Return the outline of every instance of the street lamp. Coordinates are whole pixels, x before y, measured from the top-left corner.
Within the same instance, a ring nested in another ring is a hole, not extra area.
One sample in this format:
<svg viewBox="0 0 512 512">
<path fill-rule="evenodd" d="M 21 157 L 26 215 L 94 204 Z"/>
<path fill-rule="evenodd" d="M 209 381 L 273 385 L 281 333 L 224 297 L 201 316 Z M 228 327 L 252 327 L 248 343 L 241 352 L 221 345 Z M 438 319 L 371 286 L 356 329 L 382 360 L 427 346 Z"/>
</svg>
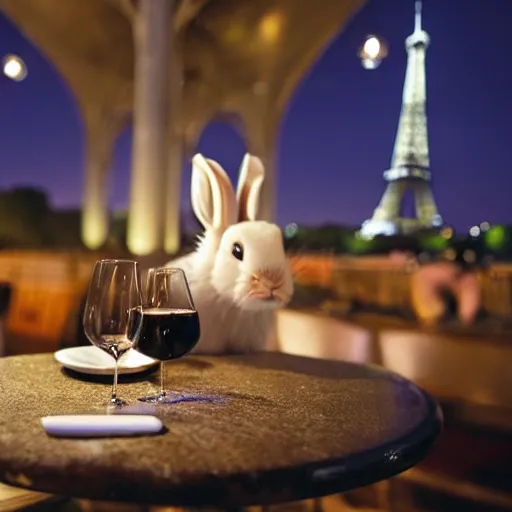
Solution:
<svg viewBox="0 0 512 512">
<path fill-rule="evenodd" d="M 388 47 L 385 41 L 374 35 L 369 35 L 366 39 L 361 49 L 359 50 L 358 55 L 361 60 L 362 65 L 365 69 L 372 70 L 377 68 L 385 57 L 388 55 Z"/>
<path fill-rule="evenodd" d="M 25 64 L 23 60 L 19 57 L 13 54 L 7 54 L 2 60 L 2 70 L 4 75 L 10 79 L 14 81 L 19 82 L 23 81 L 26 77 L 28 72 Z"/>
</svg>

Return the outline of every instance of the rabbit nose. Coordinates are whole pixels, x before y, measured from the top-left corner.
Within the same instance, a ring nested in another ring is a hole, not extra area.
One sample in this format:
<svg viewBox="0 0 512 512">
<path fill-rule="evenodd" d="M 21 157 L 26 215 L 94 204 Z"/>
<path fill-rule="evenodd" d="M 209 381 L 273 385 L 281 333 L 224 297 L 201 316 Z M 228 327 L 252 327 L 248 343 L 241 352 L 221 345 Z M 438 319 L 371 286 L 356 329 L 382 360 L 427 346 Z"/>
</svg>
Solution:
<svg viewBox="0 0 512 512">
<path fill-rule="evenodd" d="M 259 282 L 270 290 L 274 290 L 279 288 L 283 285 L 284 281 L 284 274 L 281 269 L 265 269 L 255 273 L 253 276 L 254 280 Z"/>
</svg>

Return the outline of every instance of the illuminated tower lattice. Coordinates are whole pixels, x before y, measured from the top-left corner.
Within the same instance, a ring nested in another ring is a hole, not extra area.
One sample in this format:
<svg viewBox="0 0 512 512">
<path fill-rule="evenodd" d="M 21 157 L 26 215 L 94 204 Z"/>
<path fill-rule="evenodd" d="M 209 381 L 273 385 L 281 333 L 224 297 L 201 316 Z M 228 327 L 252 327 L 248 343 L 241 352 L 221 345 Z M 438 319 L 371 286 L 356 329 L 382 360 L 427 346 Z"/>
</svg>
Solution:
<svg viewBox="0 0 512 512">
<path fill-rule="evenodd" d="M 426 104 L 426 82 L 425 59 L 430 37 L 422 28 L 421 13 L 421 1 L 416 1 L 415 26 L 414 32 L 406 39 L 407 63 L 401 111 L 390 169 L 384 172 L 384 178 L 388 183 L 380 202 L 371 219 L 364 222 L 361 230 L 362 234 L 370 236 L 381 234 L 409 233 L 419 229 L 439 226 L 443 222 L 435 203 L 430 184 L 431 175 L 427 131 Z M 415 205 L 415 218 L 401 218 L 401 211 L 404 195 L 409 188 L 413 193 Z"/>
</svg>

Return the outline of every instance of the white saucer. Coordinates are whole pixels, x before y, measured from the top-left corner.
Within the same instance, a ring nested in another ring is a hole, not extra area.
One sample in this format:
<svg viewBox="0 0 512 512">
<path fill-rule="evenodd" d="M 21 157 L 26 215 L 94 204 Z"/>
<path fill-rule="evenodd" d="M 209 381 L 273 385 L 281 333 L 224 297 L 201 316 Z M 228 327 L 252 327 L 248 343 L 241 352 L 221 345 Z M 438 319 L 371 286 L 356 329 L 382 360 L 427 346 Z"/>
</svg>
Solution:
<svg viewBox="0 0 512 512">
<path fill-rule="evenodd" d="M 92 344 L 91 346 L 81 346 L 62 349 L 54 353 L 55 359 L 66 368 L 82 373 L 98 375 L 113 375 L 114 371 L 114 359 L 102 350 Z M 118 364 L 118 374 L 132 374 L 141 372 L 147 370 L 159 362 L 133 349 L 130 349 L 121 359 Z"/>
</svg>

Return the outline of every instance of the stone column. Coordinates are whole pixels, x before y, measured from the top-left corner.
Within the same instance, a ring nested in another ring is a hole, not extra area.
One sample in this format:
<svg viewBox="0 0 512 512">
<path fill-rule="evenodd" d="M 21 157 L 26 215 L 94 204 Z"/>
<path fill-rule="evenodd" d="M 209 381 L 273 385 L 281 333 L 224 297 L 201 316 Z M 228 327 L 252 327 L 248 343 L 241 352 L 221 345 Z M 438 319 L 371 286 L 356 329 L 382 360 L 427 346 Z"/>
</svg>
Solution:
<svg viewBox="0 0 512 512">
<path fill-rule="evenodd" d="M 180 247 L 181 228 L 180 224 L 181 214 L 181 180 L 184 152 L 184 136 L 182 123 L 183 105 L 183 68 L 180 41 L 176 40 L 171 49 L 170 84 L 169 132 L 167 170 L 166 177 L 166 195 L 164 200 L 165 218 L 164 251 L 169 254 L 175 254 Z"/>
<path fill-rule="evenodd" d="M 180 249 L 181 229 L 180 221 L 181 219 L 181 178 L 183 163 L 183 140 L 180 133 L 172 132 L 171 133 L 167 174 L 167 180 L 165 204 L 165 237 L 164 248 L 166 253 L 170 254 L 174 254 Z"/>
<path fill-rule="evenodd" d="M 164 205 L 168 134 L 167 128 L 169 68 L 172 0 L 140 0 L 134 19 L 135 79 L 134 117 L 133 138 L 131 188 L 127 235 L 127 244 L 130 251 L 137 255 L 146 255 L 162 250 L 164 245 Z"/>
<path fill-rule="evenodd" d="M 110 225 L 108 200 L 109 192 L 109 178 L 115 140 L 119 132 L 122 123 L 114 121 L 108 112 L 90 112 L 85 112 L 86 142 L 86 161 L 81 225 L 82 233 L 82 240 L 86 247 L 92 250 L 96 250 L 102 247 L 107 241 Z"/>
</svg>

